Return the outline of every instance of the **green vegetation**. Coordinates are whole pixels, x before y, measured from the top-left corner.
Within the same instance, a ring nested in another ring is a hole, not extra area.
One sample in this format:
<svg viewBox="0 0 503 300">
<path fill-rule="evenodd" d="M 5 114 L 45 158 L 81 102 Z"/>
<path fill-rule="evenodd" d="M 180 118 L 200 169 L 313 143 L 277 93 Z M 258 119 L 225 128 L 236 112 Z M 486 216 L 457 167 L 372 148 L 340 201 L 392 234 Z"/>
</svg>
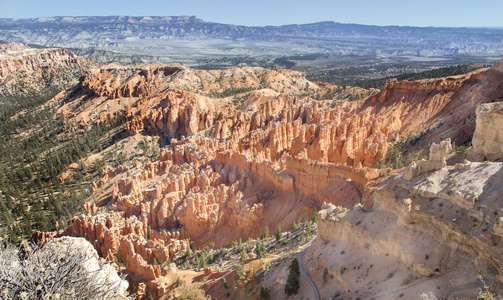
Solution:
<svg viewBox="0 0 503 300">
<path fill-rule="evenodd" d="M 269 238 L 269 229 L 267 225 L 266 225 L 264 229 L 264 232 L 262 236 L 262 239 L 265 240 Z"/>
<path fill-rule="evenodd" d="M 298 261 L 296 257 L 294 257 L 291 261 L 290 267 L 289 268 L 289 272 L 287 280 L 285 287 L 285 294 L 289 296 L 297 293 L 300 286 L 299 277 L 300 279 L 300 266 Z"/>
<path fill-rule="evenodd" d="M 400 80 L 398 81 L 407 80 L 411 81 L 414 80 L 436 78 L 452 76 L 463 74 L 482 68 L 487 67 L 483 65 L 459 65 L 455 66 L 452 66 L 433 69 L 428 71 L 413 73 L 407 73 L 399 75 L 376 79 L 370 80 L 360 81 L 353 84 L 367 89 L 371 88 L 375 88 L 382 89 L 387 81 L 393 78 Z"/>
<path fill-rule="evenodd" d="M 267 254 L 267 250 L 264 243 L 260 240 L 259 240 L 255 248 L 255 251 L 258 258 L 263 258 Z"/>
<path fill-rule="evenodd" d="M 33 230 L 50 231 L 56 229 L 56 224 L 61 228 L 65 227 L 75 214 L 79 213 L 81 203 L 87 196 L 91 181 L 98 177 L 104 164 L 102 160 L 96 159 L 92 165 L 84 166 L 81 159 L 92 153 L 96 153 L 109 145 L 124 128 L 124 118 L 122 113 L 108 118 L 106 123 L 95 124 L 87 128 L 73 131 L 65 130 L 66 124 L 62 115 L 56 114 L 56 104 L 46 103 L 54 94 L 39 97 L 35 95 L 15 99 L 9 104 L 0 103 L 0 235 L 15 243 L 19 243 L 21 239 L 29 237 Z M 77 163 L 78 167 L 73 169 L 63 183 L 59 176 L 73 163 Z M 116 137 L 110 134 L 115 131 Z"/>
<path fill-rule="evenodd" d="M 229 287 L 227 281 L 225 277 L 223 277 L 222 276 L 221 281 L 225 289 L 229 289 Z"/>
<path fill-rule="evenodd" d="M 88 268 L 89 260 L 87 251 L 72 244 L 68 244 L 55 252 L 53 247 L 43 247 L 33 244 L 25 247 L 0 246 L 0 299 L 110 299 L 116 299 L 117 293 L 121 291 L 121 279 L 113 280 L 109 277 L 105 280 L 105 272 Z M 124 299 L 132 299 L 131 296 Z"/>
<path fill-rule="evenodd" d="M 277 229 L 275 235 L 275 237 L 276 241 L 280 241 L 282 237 L 281 227 L 278 224 Z"/>
<path fill-rule="evenodd" d="M 452 143 L 452 148 L 454 153 L 459 156 L 467 155 L 469 153 L 468 149 L 469 149 L 471 145 L 469 144 L 465 145 L 457 146 L 455 142 Z"/>
<path fill-rule="evenodd" d="M 261 287 L 260 292 L 260 298 L 263 299 L 269 300 L 270 298 L 269 289 L 265 287 Z"/>
<path fill-rule="evenodd" d="M 413 151 L 410 149 L 422 139 L 423 131 L 417 135 L 412 134 L 406 137 L 401 137 L 396 141 L 394 143 L 390 144 L 384 160 L 377 164 L 376 168 L 384 168 L 399 169 L 408 165 L 413 161 L 417 161 L 421 159 L 427 159 L 427 156 L 424 155 L 417 151 Z"/>
<path fill-rule="evenodd" d="M 313 224 L 317 224 L 318 220 L 318 212 L 315 208 L 315 211 L 313 213 L 312 222 Z"/>
<path fill-rule="evenodd" d="M 299 223 L 296 222 L 298 221 L 294 221 L 293 225 L 292 226 L 292 231 L 295 231 L 299 229 Z"/>
<path fill-rule="evenodd" d="M 326 284 L 327 279 L 328 281 L 329 273 L 327 267 L 326 269 L 325 267 L 323 274 L 323 280 Z"/>
<path fill-rule="evenodd" d="M 241 250 L 240 257 L 240 261 L 243 261 L 247 259 L 248 257 L 247 253 L 244 248 Z"/>
<path fill-rule="evenodd" d="M 221 92 L 211 92 L 210 95 L 213 98 L 224 98 L 237 95 L 240 94 L 252 91 L 256 89 L 260 89 L 260 87 L 255 87 L 247 86 L 249 87 L 235 88 L 229 88 Z"/>
<path fill-rule="evenodd" d="M 238 265 L 235 274 L 236 272 L 237 279 L 239 280 L 243 280 L 245 279 L 244 270 L 242 265 Z"/>
</svg>

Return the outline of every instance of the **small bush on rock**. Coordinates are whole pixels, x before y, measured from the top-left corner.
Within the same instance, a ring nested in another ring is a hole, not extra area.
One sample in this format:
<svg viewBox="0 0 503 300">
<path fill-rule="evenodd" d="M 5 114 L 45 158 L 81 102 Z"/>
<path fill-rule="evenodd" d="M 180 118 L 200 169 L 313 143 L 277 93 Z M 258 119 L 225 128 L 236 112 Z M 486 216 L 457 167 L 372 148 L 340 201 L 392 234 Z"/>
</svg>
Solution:
<svg viewBox="0 0 503 300">
<path fill-rule="evenodd" d="M 99 264 L 97 254 L 92 245 L 83 239 L 71 238 L 62 238 L 48 242 L 44 247 L 33 244 L 20 249 L 10 245 L 0 246 L 0 299 L 70 299 L 74 300 L 87 299 L 128 299 L 125 295 L 128 284 L 117 275 L 113 266 L 109 264 Z M 81 242 L 77 246 L 74 240 Z M 86 244 L 89 248 L 85 248 L 81 246 Z"/>
</svg>

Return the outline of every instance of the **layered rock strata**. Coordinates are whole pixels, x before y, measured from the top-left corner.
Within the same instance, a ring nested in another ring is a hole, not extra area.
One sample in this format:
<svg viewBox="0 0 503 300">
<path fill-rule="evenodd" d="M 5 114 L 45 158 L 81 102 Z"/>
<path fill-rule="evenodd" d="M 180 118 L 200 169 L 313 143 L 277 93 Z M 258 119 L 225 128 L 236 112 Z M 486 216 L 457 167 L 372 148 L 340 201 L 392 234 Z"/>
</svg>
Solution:
<svg viewBox="0 0 503 300">
<path fill-rule="evenodd" d="M 429 172 L 440 169 L 447 166 L 446 155 L 452 151 L 451 139 L 446 140 L 442 141 L 438 144 L 434 143 L 433 142 L 430 148 L 430 156 L 428 161 L 423 159 L 417 162 L 412 162 L 406 169 L 404 173 L 404 180 L 411 180 L 420 174 L 425 172 Z"/>
<path fill-rule="evenodd" d="M 112 185 L 110 214 L 79 216 L 66 232 L 71 235 L 87 237 L 104 256 L 113 256 L 125 263 L 136 283 L 145 282 L 150 286 L 161 274 L 152 261 L 165 262 L 176 252 L 186 248 L 188 238 L 199 248 L 213 242 L 219 247 L 239 238 L 258 237 L 266 226 L 288 228 L 300 216 L 310 214 L 325 201 L 348 209 L 361 202 L 372 189 L 372 184 L 384 174 L 384 170 L 372 169 L 386 154 L 389 142 L 394 138 L 423 132 L 424 141 L 438 141 L 442 137 L 465 142 L 473 130 L 475 106 L 503 93 L 495 80 L 503 76 L 499 67 L 453 78 L 412 82 L 389 82 L 383 91 L 365 100 L 352 102 L 321 101 L 271 93 L 253 93 L 254 103 L 249 97 L 241 111 L 227 99 L 211 99 L 211 92 L 217 93 L 224 88 L 223 82 L 236 82 L 225 77 L 228 71 L 219 71 L 213 75 L 174 65 L 133 69 L 114 67 L 94 70 L 82 78 L 81 84 L 85 92 L 99 100 L 102 105 L 129 101 L 127 128 L 130 134 L 153 133 L 170 140 L 169 145 L 161 149 L 158 160 L 106 170 L 105 175 L 93 188 L 94 195 L 105 192 L 100 187 Z M 430 171 L 446 166 L 443 158 L 450 148 L 450 142 L 433 145 L 429 163 L 441 163 Z M 205 96 L 180 88 L 194 73 L 202 85 Z M 236 71 L 246 73 L 244 81 L 251 80 L 264 69 L 246 69 Z M 422 168 L 410 170 L 408 185 L 414 185 Z M 469 191 L 455 191 L 458 206 Z M 414 213 L 415 200 L 407 200 L 407 209 Z M 368 200 L 367 210 L 379 198 L 374 196 Z M 487 90 L 494 92 L 490 97 Z"/>
<path fill-rule="evenodd" d="M 478 107 L 476 112 L 477 116 L 476 122 L 477 126 L 473 138 L 473 154 L 482 159 L 494 160 L 503 158 L 503 133 L 500 128 L 503 128 L 503 102 L 498 102 L 496 103 L 489 103 L 483 104 Z"/>
<path fill-rule="evenodd" d="M 96 64 L 87 59 L 77 56 L 68 50 L 55 48 L 43 49 L 32 49 L 18 43 L 9 43 L 1 46 L 4 50 L 0 52 L 0 96 L 7 96 L 18 97 L 38 95 L 43 96 L 50 92 L 59 91 L 66 89 L 77 83 L 81 73 Z"/>
<path fill-rule="evenodd" d="M 371 197 L 374 204 L 372 211 L 350 210 L 327 204 L 319 211 L 318 236 L 306 255 L 306 263 L 315 281 L 321 283 L 324 267 L 332 277 L 329 286 L 320 284 L 322 297 L 337 294 L 351 297 L 393 299 L 399 298 L 416 299 L 422 295 L 431 293 L 439 298 L 476 298 L 482 284 L 477 276 L 482 275 L 490 290 L 498 294 L 503 293 L 502 278 L 503 253 L 501 249 L 501 218 L 503 207 L 499 200 L 502 191 L 501 163 L 469 163 L 462 165 L 445 167 L 431 173 L 427 180 L 416 177 L 411 181 L 406 180 L 400 175 L 383 182 Z"/>
</svg>

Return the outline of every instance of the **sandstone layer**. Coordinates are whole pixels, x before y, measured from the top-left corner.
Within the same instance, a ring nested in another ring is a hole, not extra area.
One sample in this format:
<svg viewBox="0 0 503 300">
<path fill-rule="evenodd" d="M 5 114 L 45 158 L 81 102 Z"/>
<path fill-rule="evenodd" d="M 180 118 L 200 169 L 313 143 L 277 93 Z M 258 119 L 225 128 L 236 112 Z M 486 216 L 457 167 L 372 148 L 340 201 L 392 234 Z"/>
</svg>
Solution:
<svg viewBox="0 0 503 300">
<path fill-rule="evenodd" d="M 476 122 L 477 124 L 473 139 L 473 154 L 482 159 L 494 160 L 503 158 L 503 133 L 501 130 L 503 127 L 503 102 L 497 102 L 495 103 L 489 103 L 483 104 L 478 107 L 476 112 L 477 118 Z"/>
<path fill-rule="evenodd" d="M 78 78 L 83 72 L 96 64 L 87 59 L 77 56 L 70 51 L 58 48 L 34 49 L 18 43 L 9 43 L 0 46 L 4 50 L 0 50 L 0 96 L 22 97 L 42 93 L 40 96 L 47 96 L 46 93 L 52 93 L 66 89 L 78 82 Z"/>
<path fill-rule="evenodd" d="M 503 165 L 499 163 L 467 163 L 442 168 L 429 174 L 428 180 L 420 176 L 410 181 L 404 179 L 399 175 L 383 182 L 371 197 L 374 204 L 372 211 L 350 210 L 326 204 L 319 213 L 318 236 L 306 255 L 306 262 L 311 273 L 321 291 L 322 297 L 338 294 L 350 297 L 385 299 L 418 299 L 423 294 L 431 293 L 440 299 L 449 298 L 476 298 L 482 283 L 477 276 L 482 275 L 490 290 L 498 294 L 503 294 L 502 275 L 503 254 L 501 244 L 501 218 L 503 207 L 499 200 L 502 193 L 502 176 Z M 334 279 L 324 284 L 321 276 L 325 267 Z"/>
</svg>

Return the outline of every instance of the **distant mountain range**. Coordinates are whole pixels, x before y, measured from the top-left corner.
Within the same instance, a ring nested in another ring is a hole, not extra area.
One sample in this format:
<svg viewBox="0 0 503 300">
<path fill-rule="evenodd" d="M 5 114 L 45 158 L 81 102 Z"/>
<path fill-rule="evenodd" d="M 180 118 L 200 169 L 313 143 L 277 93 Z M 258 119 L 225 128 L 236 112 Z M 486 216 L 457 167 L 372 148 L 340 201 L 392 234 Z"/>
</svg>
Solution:
<svg viewBox="0 0 503 300">
<path fill-rule="evenodd" d="M 239 56 L 275 56 L 320 53 L 332 55 L 381 56 L 387 57 L 404 56 L 433 56 L 475 54 L 503 54 L 503 29 L 493 28 L 456 28 L 377 26 L 323 22 L 309 24 L 276 26 L 252 27 L 206 22 L 194 16 L 164 17 L 145 17 L 111 16 L 109 17 L 64 17 L 21 19 L 0 19 L 0 40 L 42 45 L 43 46 L 115 51 L 120 53 L 163 56 L 188 60 L 216 55 Z"/>
</svg>

